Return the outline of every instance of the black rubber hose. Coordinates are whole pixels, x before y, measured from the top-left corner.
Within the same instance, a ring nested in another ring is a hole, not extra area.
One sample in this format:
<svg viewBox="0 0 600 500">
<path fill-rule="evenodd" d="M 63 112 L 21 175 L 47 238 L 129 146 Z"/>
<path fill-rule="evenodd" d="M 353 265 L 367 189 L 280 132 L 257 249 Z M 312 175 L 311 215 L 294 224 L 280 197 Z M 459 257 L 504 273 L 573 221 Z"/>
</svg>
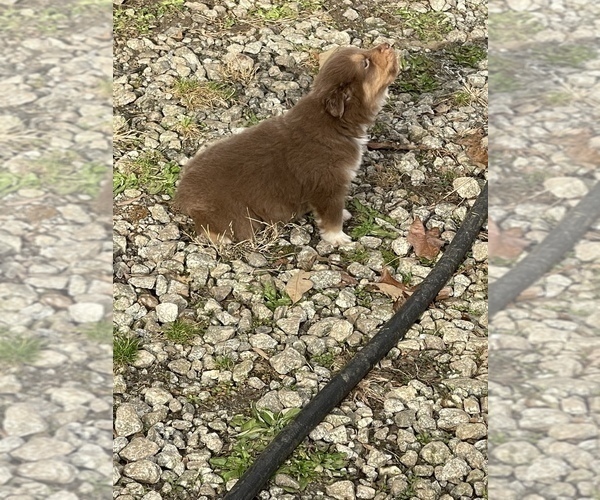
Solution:
<svg viewBox="0 0 600 500">
<path fill-rule="evenodd" d="M 518 264 L 499 279 L 489 286 L 489 319 L 519 297 L 517 296 L 534 283 L 563 259 L 566 253 L 570 251 L 600 216 L 600 182 L 598 182 L 576 206 L 570 210 L 558 225 L 522 260 Z"/>
<path fill-rule="evenodd" d="M 422 314 L 461 264 L 487 218 L 487 183 L 450 244 L 437 264 L 403 306 L 331 381 L 306 405 L 291 423 L 281 431 L 259 456 L 253 464 L 236 483 L 223 500 L 252 500 L 262 489 L 264 485 L 302 441 L 323 419 L 334 407 L 338 405 L 378 362 L 401 340 L 409 329 Z"/>
</svg>

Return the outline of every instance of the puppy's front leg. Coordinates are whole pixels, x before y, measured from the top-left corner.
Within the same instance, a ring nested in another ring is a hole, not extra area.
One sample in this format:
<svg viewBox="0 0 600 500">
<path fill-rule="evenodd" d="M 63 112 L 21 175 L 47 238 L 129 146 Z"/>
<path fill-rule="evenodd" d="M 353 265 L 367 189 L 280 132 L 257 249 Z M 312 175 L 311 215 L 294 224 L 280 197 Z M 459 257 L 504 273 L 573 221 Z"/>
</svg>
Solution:
<svg viewBox="0 0 600 500">
<path fill-rule="evenodd" d="M 351 243 L 351 238 L 342 231 L 343 221 L 350 219 L 350 213 L 344 209 L 344 198 L 337 200 L 324 200 L 314 204 L 314 210 L 317 224 L 319 228 L 322 239 L 327 242 L 335 246 Z"/>
</svg>

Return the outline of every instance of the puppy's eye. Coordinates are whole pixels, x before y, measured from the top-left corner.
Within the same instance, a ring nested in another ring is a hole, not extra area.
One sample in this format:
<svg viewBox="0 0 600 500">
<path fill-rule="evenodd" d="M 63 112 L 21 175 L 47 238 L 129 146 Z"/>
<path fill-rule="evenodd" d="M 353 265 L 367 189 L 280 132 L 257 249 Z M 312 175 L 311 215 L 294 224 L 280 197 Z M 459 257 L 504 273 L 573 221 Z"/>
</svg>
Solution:
<svg viewBox="0 0 600 500">
<path fill-rule="evenodd" d="M 370 60 L 367 58 L 365 58 L 363 64 L 365 69 L 367 69 L 368 68 L 370 64 Z"/>
</svg>

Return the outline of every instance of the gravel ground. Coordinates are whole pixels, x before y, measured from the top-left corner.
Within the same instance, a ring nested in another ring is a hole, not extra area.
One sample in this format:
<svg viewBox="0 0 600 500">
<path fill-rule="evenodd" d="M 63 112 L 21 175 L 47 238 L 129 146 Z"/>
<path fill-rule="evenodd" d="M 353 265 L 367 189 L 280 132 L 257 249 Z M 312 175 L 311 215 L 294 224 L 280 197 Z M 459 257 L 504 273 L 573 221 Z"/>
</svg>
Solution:
<svg viewBox="0 0 600 500">
<path fill-rule="evenodd" d="M 376 284 L 386 270 L 401 282 L 416 286 L 429 272 L 433 263 L 416 257 L 406 239 L 410 225 L 417 216 L 449 242 L 484 183 L 487 139 L 486 4 L 482 1 L 378 2 L 289 2 L 147 2 L 115 1 L 115 175 L 114 256 L 115 288 L 114 486 L 116 499 L 208 499 L 221 497 L 258 451 L 392 315 L 398 303 Z M 317 427 L 259 497 L 265 499 L 487 498 L 487 252 L 484 234 L 447 288 L 446 292 L 350 396 Z M 189 219 L 171 210 L 171 197 L 180 167 L 203 145 L 262 119 L 284 112 L 306 93 L 317 70 L 318 53 L 337 45 L 371 46 L 382 41 L 394 41 L 406 67 L 390 90 L 390 98 L 370 133 L 384 148 L 367 151 L 347 205 L 354 216 L 347 229 L 355 242 L 338 250 L 318 240 L 312 219 L 269 230 L 254 242 L 228 248 L 215 248 L 196 239 Z M 298 297 L 289 287 L 300 271 L 306 289 Z"/>
<path fill-rule="evenodd" d="M 598 335 L 598 301 L 600 286 L 599 223 L 560 265 L 524 294 L 523 298 L 491 321 L 490 420 L 490 496 L 508 499 L 595 499 L 600 497 L 600 450 L 598 434 L 600 419 L 600 341 Z M 491 153 L 490 188 L 490 214 L 503 230 L 522 228 L 524 240 L 532 244 L 540 242 L 565 214 L 600 178 L 597 167 L 600 159 L 600 61 L 597 36 L 600 20 L 600 5 L 575 1 L 552 2 L 523 0 L 496 1 L 490 3 L 490 60 L 492 65 L 490 116 Z M 512 263 L 492 260 L 491 279 L 501 276 Z"/>
<path fill-rule="evenodd" d="M 2 162 L 0 185 L 0 498 L 26 500 L 66 500 L 110 498 L 112 428 L 111 421 L 112 381 L 111 323 L 112 299 L 110 216 L 110 184 L 103 200 L 98 200 L 101 181 L 107 178 L 111 163 L 110 99 L 111 63 L 111 20 L 106 8 L 74 2 L 64 3 L 58 8 L 50 2 L 37 1 L 25 2 L 1 2 L 0 17 L 3 27 L 2 48 L 3 62 L 0 66 L 0 155 Z"/>
</svg>

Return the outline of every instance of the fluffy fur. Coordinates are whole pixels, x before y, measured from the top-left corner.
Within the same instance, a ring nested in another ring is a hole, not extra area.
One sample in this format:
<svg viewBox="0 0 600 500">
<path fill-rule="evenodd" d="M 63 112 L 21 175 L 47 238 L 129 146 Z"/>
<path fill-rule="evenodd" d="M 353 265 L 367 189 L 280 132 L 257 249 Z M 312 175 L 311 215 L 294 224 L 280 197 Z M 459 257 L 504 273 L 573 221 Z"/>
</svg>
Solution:
<svg viewBox="0 0 600 500">
<path fill-rule="evenodd" d="M 240 133 L 217 142 L 195 156 L 185 167 L 175 199 L 176 206 L 194 220 L 197 232 L 208 236 L 211 240 L 228 242 L 253 238 L 253 232 L 263 224 L 291 220 L 313 211 L 323 240 L 335 245 L 348 243 L 352 239 L 342 231 L 342 223 L 351 216 L 344 208 L 344 200 L 361 161 L 368 127 L 373 123 L 387 96 L 387 88 L 398 75 L 397 56 L 389 44 L 385 43 L 370 50 L 349 47 L 339 49 L 329 56 L 315 79 L 312 90 L 284 115 L 268 119 Z"/>
</svg>

